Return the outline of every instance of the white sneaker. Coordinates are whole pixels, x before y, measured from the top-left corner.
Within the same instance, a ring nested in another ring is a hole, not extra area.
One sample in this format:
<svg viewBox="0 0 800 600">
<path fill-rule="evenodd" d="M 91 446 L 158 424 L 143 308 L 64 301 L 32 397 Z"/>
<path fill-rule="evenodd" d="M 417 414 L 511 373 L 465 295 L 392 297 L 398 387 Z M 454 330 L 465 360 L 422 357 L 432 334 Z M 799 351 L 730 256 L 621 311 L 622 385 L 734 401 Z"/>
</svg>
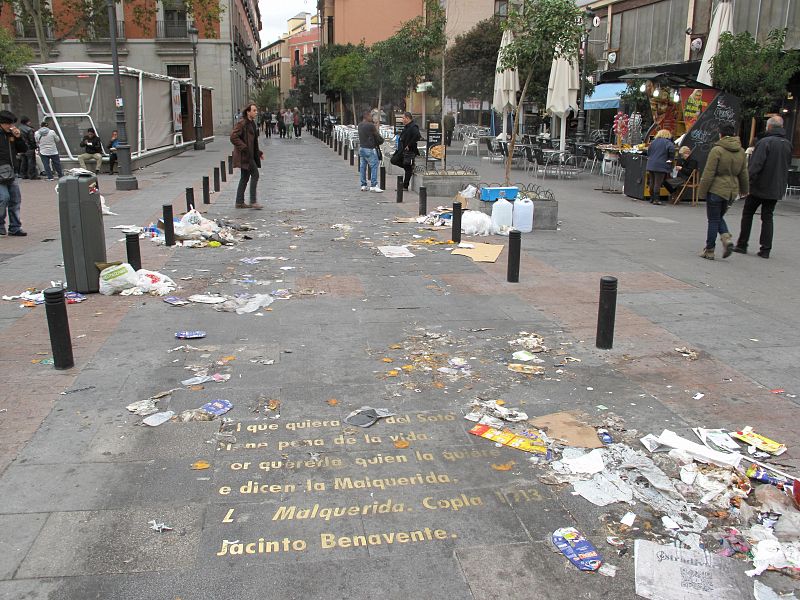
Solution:
<svg viewBox="0 0 800 600">
<path fill-rule="evenodd" d="M 371 189 L 367 186 L 361 186 L 360 190 L 363 192 L 369 191 Z"/>
<path fill-rule="evenodd" d="M 384 190 L 377 186 L 369 188 L 369 191 L 377 193 L 383 193 L 384 191 Z"/>
</svg>

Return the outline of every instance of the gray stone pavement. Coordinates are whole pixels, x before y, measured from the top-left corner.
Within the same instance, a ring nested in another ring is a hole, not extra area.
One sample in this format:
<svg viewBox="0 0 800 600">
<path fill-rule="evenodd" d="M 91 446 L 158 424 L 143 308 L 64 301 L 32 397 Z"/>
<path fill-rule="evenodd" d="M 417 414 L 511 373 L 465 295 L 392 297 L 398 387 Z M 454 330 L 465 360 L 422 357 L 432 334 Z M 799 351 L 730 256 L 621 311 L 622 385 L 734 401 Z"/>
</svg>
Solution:
<svg viewBox="0 0 800 600">
<path fill-rule="evenodd" d="M 355 169 L 311 136 L 298 141 L 268 141 L 258 194 L 264 211 L 233 211 L 236 174 L 214 198 L 207 214 L 247 220 L 257 228 L 251 240 L 233 248 L 163 249 L 142 241 L 145 266 L 182 279 L 179 294 L 261 292 L 290 287 L 295 294 L 255 316 L 218 313 L 208 306 L 171 307 L 154 297 L 94 297 L 69 309 L 77 361 L 75 370 L 55 376 L 47 366 L 30 363 L 48 352 L 43 310 L 0 303 L 0 331 L 15 341 L 0 357 L 7 382 L 0 396 L 7 465 L 0 478 L 0 598 L 88 599 L 425 598 L 634 598 L 632 544 L 622 557 L 604 540 L 628 506 L 595 507 L 562 486 L 547 486 L 538 479 L 548 468 L 529 464 L 526 455 L 470 435 L 463 413 L 472 398 L 502 399 L 534 416 L 575 408 L 595 420 L 614 414 L 641 434 L 668 428 L 688 436 L 691 426 L 738 428 L 748 424 L 790 446 L 781 463 L 798 469 L 796 418 L 798 318 L 790 298 L 798 296 L 797 247 L 790 243 L 800 210 L 792 201 L 779 204 L 773 257 L 768 262 L 751 255 L 710 262 L 699 258 L 705 223 L 703 207 L 650 205 L 594 191 L 599 177 L 547 182 L 560 202 L 561 230 L 524 235 L 520 284 L 505 283 L 505 251 L 494 265 L 449 255 L 449 246 L 422 243 L 427 237 L 446 241 L 447 235 L 392 221 L 415 213 L 416 196 L 397 206 L 392 193 L 360 193 Z M 166 201 L 182 207 L 182 188 L 195 184 L 229 151 L 224 142 L 168 160 L 141 171 L 142 191 L 107 195 L 115 215 L 105 220 L 110 259 L 125 256 L 115 224 L 150 222 Z M 58 233 L 45 190 L 36 195 L 29 183 L 24 198 L 36 198 L 27 240 L 0 239 L 0 290 L 4 295 L 61 277 Z M 195 364 L 209 364 L 232 379 L 194 391 L 182 388 L 160 401 L 160 408 L 180 412 L 219 397 L 232 401 L 231 422 L 168 423 L 149 429 L 124 409 L 129 403 L 178 386 Z M 561 526 L 578 526 L 619 569 L 614 579 L 579 572 L 548 546 L 549 533 Z M 594 349 L 598 280 L 606 273 L 621 279 L 615 348 L 605 352 Z M 544 379 L 509 372 L 510 344 L 520 331 L 537 331 L 551 349 Z M 389 408 L 398 415 L 362 430 L 341 422 L 348 412 L 363 405 Z M 434 370 L 455 356 L 468 360 L 473 374 L 453 379 Z M 190 343 L 200 350 L 167 352 L 178 345 L 174 331 L 204 329 L 208 337 Z M 375 246 L 413 244 L 414 259 L 386 259 Z M 477 163 L 483 180 L 500 181 L 500 166 L 457 156 L 454 161 Z M 684 344 L 701 351 L 692 363 L 673 351 Z M 641 520 L 660 529 L 658 517 L 636 505 Z M 151 518 L 175 528 L 162 534 L 148 529 Z M 284 257 L 250 265 L 242 257 Z M 210 462 L 208 470 L 191 470 L 198 459 Z M 634 212 L 635 218 L 612 217 L 608 212 Z M 737 232 L 738 206 L 728 222 Z M 263 286 L 240 283 L 247 279 L 271 282 Z M 63 397 L 58 392 L 92 387 Z M 775 587 L 791 585 L 774 575 Z M 622 439 L 638 445 L 632 432 Z"/>
</svg>

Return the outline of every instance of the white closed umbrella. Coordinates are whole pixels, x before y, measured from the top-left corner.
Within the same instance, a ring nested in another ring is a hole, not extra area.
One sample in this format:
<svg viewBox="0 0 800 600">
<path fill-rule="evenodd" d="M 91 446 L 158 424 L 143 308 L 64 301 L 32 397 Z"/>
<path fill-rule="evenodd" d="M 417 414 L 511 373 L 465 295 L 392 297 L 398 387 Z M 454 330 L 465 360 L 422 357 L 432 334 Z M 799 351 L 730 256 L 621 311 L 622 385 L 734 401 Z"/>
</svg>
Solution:
<svg viewBox="0 0 800 600">
<path fill-rule="evenodd" d="M 561 119 L 561 127 L 560 148 L 563 153 L 565 149 L 566 135 L 566 114 L 571 111 L 577 111 L 577 98 L 580 86 L 577 66 L 574 58 L 568 59 L 561 57 L 553 60 L 551 67 L 546 105 L 546 110 Z"/>
<path fill-rule="evenodd" d="M 513 35 L 510 30 L 506 30 L 503 34 L 498 54 L 497 65 L 497 71 L 495 76 L 493 102 L 492 106 L 495 111 L 502 113 L 503 117 L 503 133 L 506 138 L 507 134 L 508 111 L 515 108 L 516 104 L 516 98 L 520 88 L 518 73 L 516 69 L 502 69 L 501 64 L 501 58 L 503 49 L 513 41 Z"/>
<path fill-rule="evenodd" d="M 698 81 L 707 85 L 712 85 L 711 66 L 711 60 L 718 50 L 719 44 L 719 39 L 722 33 L 732 31 L 732 14 L 731 3 L 727 0 L 720 0 L 713 14 L 711 26 L 707 39 L 697 79 Z"/>
</svg>

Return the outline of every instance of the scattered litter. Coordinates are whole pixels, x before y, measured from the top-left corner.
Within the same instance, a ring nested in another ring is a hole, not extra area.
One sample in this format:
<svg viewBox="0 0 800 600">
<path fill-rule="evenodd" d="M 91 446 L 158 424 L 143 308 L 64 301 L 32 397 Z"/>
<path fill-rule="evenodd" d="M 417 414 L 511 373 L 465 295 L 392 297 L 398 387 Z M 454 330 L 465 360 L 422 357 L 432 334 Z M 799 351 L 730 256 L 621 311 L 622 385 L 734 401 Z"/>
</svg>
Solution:
<svg viewBox="0 0 800 600">
<path fill-rule="evenodd" d="M 760 540 L 752 549 L 753 561 L 753 569 L 745 572 L 750 577 L 759 575 L 768 569 L 780 569 L 787 568 L 796 569 L 800 568 L 800 543 L 796 542 L 788 543 L 782 543 L 775 539 Z"/>
<path fill-rule="evenodd" d="M 188 301 L 195 303 L 210 304 L 218 304 L 226 301 L 227 299 L 225 296 L 217 295 L 195 294 L 188 297 Z"/>
<path fill-rule="evenodd" d="M 396 414 L 384 408 L 374 408 L 367 406 L 363 406 L 349 413 L 343 420 L 350 425 L 366 428 L 374 424 L 378 419 L 392 416 Z"/>
<path fill-rule="evenodd" d="M 71 390 L 67 390 L 60 392 L 60 395 L 67 395 L 95 389 L 96 386 L 92 385 L 93 386 L 88 386 L 86 387 L 73 389 Z"/>
<path fill-rule="evenodd" d="M 574 457 L 566 454 L 561 460 L 552 463 L 553 470 L 559 473 L 570 474 L 587 474 L 591 475 L 602 472 L 605 466 L 603 459 L 604 451 L 601 449 L 595 449 L 587 453 L 581 453 Z"/>
<path fill-rule="evenodd" d="M 513 352 L 512 357 L 515 360 L 525 362 L 544 363 L 545 361 L 541 359 L 531 352 L 526 350 Z"/>
<path fill-rule="evenodd" d="M 207 334 L 205 331 L 182 331 L 174 333 L 177 339 L 196 339 L 205 338 Z"/>
<path fill-rule="evenodd" d="M 134 402 L 125 407 L 127 410 L 139 416 L 146 416 L 158 412 L 158 409 L 156 405 L 157 399 L 148 398 L 150 399 L 141 400 Z"/>
<path fill-rule="evenodd" d="M 497 471 L 501 471 L 502 472 L 506 471 L 510 471 L 516 463 L 513 461 L 508 461 L 510 462 L 499 464 L 491 464 L 491 468 Z"/>
<path fill-rule="evenodd" d="M 702 393 L 698 392 L 694 394 L 693 397 L 694 400 L 698 400 L 702 399 L 705 395 Z"/>
<path fill-rule="evenodd" d="M 662 516 L 662 524 L 665 529 L 672 530 L 676 530 L 680 529 L 680 525 L 675 522 L 671 517 L 667 516 Z"/>
<path fill-rule="evenodd" d="M 603 447 L 603 443 L 598 437 L 596 430 L 585 422 L 586 416 L 579 412 L 573 411 L 563 411 L 534 418 L 530 420 L 531 424 L 547 433 L 548 437 L 564 445 L 572 447 L 594 449 Z"/>
<path fill-rule="evenodd" d="M 688 358 L 691 360 L 698 360 L 698 354 L 696 351 L 692 350 L 687 347 L 679 347 L 674 350 L 679 353 L 683 356 Z"/>
<path fill-rule="evenodd" d="M 527 414 L 517 409 L 510 409 L 503 406 L 497 401 L 485 401 L 477 399 L 472 401 L 471 406 L 471 412 L 465 415 L 465 419 L 475 422 L 480 422 L 483 416 L 487 416 L 511 422 L 516 422 L 525 421 L 529 418 Z"/>
<path fill-rule="evenodd" d="M 778 456 L 786 452 L 787 448 L 786 446 L 775 441 L 758 434 L 754 432 L 752 427 L 748 426 L 742 430 L 734 432 L 730 435 L 758 449 L 773 455 Z"/>
<path fill-rule="evenodd" d="M 665 429 L 658 438 L 649 434 L 640 440 L 651 452 L 656 451 L 661 446 L 683 450 L 696 460 L 706 463 L 711 463 L 718 466 L 736 468 L 739 464 L 743 457 L 741 454 L 733 452 L 729 453 L 719 452 L 708 447 L 685 439 L 679 436 L 673 432 Z"/>
<path fill-rule="evenodd" d="M 459 255 L 468 257 L 474 262 L 480 262 L 495 263 L 504 249 L 504 245 L 500 244 L 488 244 L 475 242 L 471 248 L 458 247 L 451 252 L 452 255 Z"/>
<path fill-rule="evenodd" d="M 227 381 L 231 378 L 231 374 L 224 374 L 216 373 L 212 375 L 200 375 L 180 381 L 183 386 L 193 386 L 202 384 L 208 382 L 217 382 L 219 383 Z"/>
<path fill-rule="evenodd" d="M 520 436 L 508 431 L 501 431 L 495 428 L 479 423 L 469 430 L 470 434 L 485 438 L 505 446 L 526 452 L 538 453 L 547 455 L 549 451 L 545 443 L 541 438 Z"/>
<path fill-rule="evenodd" d="M 392 258 L 401 258 L 414 257 L 415 255 L 410 252 L 406 246 L 379 246 L 378 249 L 385 257 Z"/>
<path fill-rule="evenodd" d="M 176 296 L 168 296 L 164 298 L 163 297 L 163 301 L 173 306 L 182 306 L 190 304 L 189 301 Z"/>
<path fill-rule="evenodd" d="M 215 416 L 221 416 L 231 410 L 233 406 L 229 400 L 218 399 L 209 402 L 200 407 L 200 409 Z"/>
<path fill-rule="evenodd" d="M 617 547 L 621 547 L 625 545 L 625 541 L 622 539 L 616 536 L 607 536 L 606 540 L 608 544 Z"/>
<path fill-rule="evenodd" d="M 118 293 L 122 295 L 136 295 L 147 294 L 165 296 L 176 289 L 176 284 L 171 278 L 160 273 L 143 269 L 136 271 L 127 263 L 109 266 L 101 271 L 99 277 L 99 292 L 104 295 L 112 295 Z"/>
<path fill-rule="evenodd" d="M 602 564 L 602 557 L 593 545 L 577 529 L 570 527 L 557 529 L 553 534 L 551 538 L 553 543 L 560 552 L 574 565 L 582 571 L 597 571 Z"/>
<path fill-rule="evenodd" d="M 607 563 L 603 563 L 597 571 L 600 574 L 607 577 L 615 577 L 617 571 L 617 567 L 613 565 Z"/>
<path fill-rule="evenodd" d="M 549 350 L 543 343 L 543 337 L 535 333 L 529 333 L 524 331 L 517 334 L 521 337 L 508 341 L 509 345 L 516 346 L 520 346 L 524 349 L 535 353 L 546 352 Z"/>
<path fill-rule="evenodd" d="M 158 426 L 168 421 L 176 414 L 172 411 L 166 411 L 153 414 L 143 419 L 142 423 L 149 426 L 154 427 Z"/>
<path fill-rule="evenodd" d="M 693 428 L 693 431 L 698 437 L 704 445 L 713 450 L 720 452 L 738 452 L 740 447 L 727 432 L 721 429 L 713 429 Z"/>
<path fill-rule="evenodd" d="M 613 443 L 613 439 L 608 430 L 604 429 L 598 429 L 597 432 L 598 437 L 603 444 L 606 445 Z"/>
<path fill-rule="evenodd" d="M 158 523 L 156 520 L 152 520 L 147 523 L 150 525 L 150 529 L 160 533 L 171 531 L 174 529 L 162 522 Z"/>
<path fill-rule="evenodd" d="M 632 527 L 634 523 L 636 518 L 636 514 L 632 512 L 628 512 L 620 519 L 620 523 L 625 525 L 629 527 Z"/>
<path fill-rule="evenodd" d="M 205 470 L 210 468 L 211 467 L 210 463 L 204 460 L 198 460 L 191 465 L 190 469 L 193 470 Z"/>
<path fill-rule="evenodd" d="M 399 439 L 394 441 L 394 447 L 399 449 L 403 449 L 407 448 L 411 445 L 410 444 L 407 440 L 403 439 Z"/>
<path fill-rule="evenodd" d="M 196 409 L 191 409 L 183 412 L 178 415 L 178 420 L 182 422 L 199 421 L 210 421 L 228 412 L 233 407 L 232 403 L 227 400 L 213 400 Z"/>
<path fill-rule="evenodd" d="M 534 375 L 541 375 L 545 373 L 545 368 L 540 366 L 530 365 L 518 363 L 511 363 L 507 365 L 508 370 L 519 373 Z"/>
</svg>

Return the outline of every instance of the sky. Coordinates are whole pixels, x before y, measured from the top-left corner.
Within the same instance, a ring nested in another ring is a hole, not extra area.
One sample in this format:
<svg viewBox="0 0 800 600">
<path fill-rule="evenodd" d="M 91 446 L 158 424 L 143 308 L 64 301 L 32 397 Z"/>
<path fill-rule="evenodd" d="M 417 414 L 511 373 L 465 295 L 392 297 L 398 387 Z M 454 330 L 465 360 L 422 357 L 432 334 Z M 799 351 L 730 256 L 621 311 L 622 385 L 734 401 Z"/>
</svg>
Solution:
<svg viewBox="0 0 800 600">
<path fill-rule="evenodd" d="M 277 40 L 281 34 L 286 33 L 286 21 L 290 18 L 301 12 L 306 12 L 315 13 L 317 4 L 316 0 L 259 0 L 259 7 L 263 27 L 260 33 L 262 47 Z"/>
</svg>

